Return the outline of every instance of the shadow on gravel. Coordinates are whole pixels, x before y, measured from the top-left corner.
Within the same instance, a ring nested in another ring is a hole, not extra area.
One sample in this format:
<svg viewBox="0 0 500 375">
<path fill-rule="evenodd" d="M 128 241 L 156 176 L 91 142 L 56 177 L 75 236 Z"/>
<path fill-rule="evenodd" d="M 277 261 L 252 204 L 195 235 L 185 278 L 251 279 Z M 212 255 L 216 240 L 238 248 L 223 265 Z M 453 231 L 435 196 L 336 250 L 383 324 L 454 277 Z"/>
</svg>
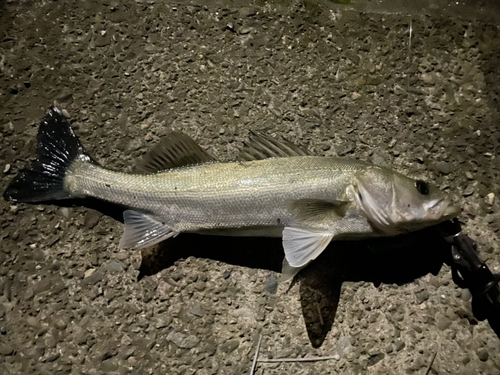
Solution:
<svg viewBox="0 0 500 375">
<path fill-rule="evenodd" d="M 300 273 L 300 296 L 303 313 L 309 337 L 313 347 L 321 346 L 327 334 L 333 326 L 343 281 L 361 281 L 372 282 L 376 285 L 383 283 L 395 283 L 399 285 L 410 282 L 428 273 L 438 273 L 449 251 L 448 245 L 432 229 L 395 238 L 366 241 L 349 241 L 335 242 L 314 262 Z M 281 239 L 271 238 L 247 238 L 208 236 L 188 234 L 182 234 L 155 247 L 143 250 L 143 259 L 140 269 L 140 278 L 154 274 L 173 265 L 175 261 L 190 256 L 208 258 L 243 267 L 266 269 L 280 273 L 283 256 Z"/>
</svg>

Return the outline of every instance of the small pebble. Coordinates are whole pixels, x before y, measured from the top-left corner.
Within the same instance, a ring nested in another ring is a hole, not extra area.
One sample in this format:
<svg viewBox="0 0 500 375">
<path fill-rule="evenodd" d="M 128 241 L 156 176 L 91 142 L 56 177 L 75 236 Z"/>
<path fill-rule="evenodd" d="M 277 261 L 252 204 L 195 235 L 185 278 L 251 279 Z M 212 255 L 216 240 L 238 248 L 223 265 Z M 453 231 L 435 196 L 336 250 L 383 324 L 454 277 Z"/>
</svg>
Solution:
<svg viewBox="0 0 500 375">
<path fill-rule="evenodd" d="M 461 294 L 461 296 L 460 296 L 463 301 L 469 301 L 472 297 L 472 295 L 469 289 L 462 289 Z"/>
<path fill-rule="evenodd" d="M 437 170 L 441 173 L 446 175 L 450 173 L 451 171 L 451 167 L 449 163 L 441 161 L 441 162 L 436 163 L 435 168 L 436 166 L 436 170 Z"/>
<path fill-rule="evenodd" d="M 0 355 L 7 356 L 9 356 L 13 354 L 14 353 L 14 349 L 10 346 L 6 345 L 0 345 Z"/>
<path fill-rule="evenodd" d="M 355 100 L 359 99 L 362 95 L 356 92 L 353 92 L 351 96 L 352 99 Z"/>
<path fill-rule="evenodd" d="M 487 195 L 485 200 L 488 205 L 493 205 L 495 198 L 495 194 L 492 192 L 488 194 Z"/>
<path fill-rule="evenodd" d="M 111 272 L 122 272 L 124 269 L 124 265 L 121 261 L 115 260 L 110 260 L 103 265 L 104 268 Z"/>
<path fill-rule="evenodd" d="M 39 322 L 38 321 L 35 317 L 31 316 L 29 316 L 26 320 L 27 324 L 32 327 L 35 328 L 37 328 L 39 326 Z"/>
<path fill-rule="evenodd" d="M 3 173 L 6 174 L 10 171 L 11 166 L 10 164 L 6 164 L 4 168 Z"/>
<path fill-rule="evenodd" d="M 397 339 L 399 340 L 395 340 L 395 346 L 397 352 L 398 350 L 398 352 L 405 348 L 405 342 L 401 340 Z"/>
<path fill-rule="evenodd" d="M 473 194 L 475 190 L 475 186 L 476 184 L 470 181 L 464 190 L 462 194 L 464 197 L 469 196 Z"/>
<path fill-rule="evenodd" d="M 436 319 L 436 326 L 441 330 L 446 330 L 452 323 L 450 319 L 440 314 L 437 314 Z"/>
<path fill-rule="evenodd" d="M 95 268 L 91 268 L 91 269 L 86 270 L 84 274 L 84 279 L 86 279 L 92 276 L 96 270 Z"/>
<path fill-rule="evenodd" d="M 239 340 L 235 339 L 227 341 L 223 344 L 222 344 L 220 348 L 222 352 L 226 353 L 230 353 L 237 349 L 239 346 Z"/>
<path fill-rule="evenodd" d="M 429 291 L 425 289 L 416 293 L 415 294 L 417 298 L 417 303 L 420 304 L 425 301 L 429 299 L 430 295 Z"/>
<path fill-rule="evenodd" d="M 278 278 L 274 273 L 270 273 L 267 278 L 266 281 L 266 289 L 269 293 L 274 294 L 277 292 L 278 286 Z"/>
<path fill-rule="evenodd" d="M 46 357 L 43 361 L 44 362 L 53 362 L 59 358 L 60 357 L 60 353 L 58 352 L 56 353 L 55 353 Z"/>
<path fill-rule="evenodd" d="M 489 355 L 486 349 L 482 348 L 484 349 L 479 350 L 477 354 L 478 358 L 482 361 L 484 362 L 488 360 L 489 356 Z"/>
<path fill-rule="evenodd" d="M 176 345 L 181 348 L 188 349 L 190 349 L 196 346 L 199 341 L 196 337 L 192 336 L 189 336 L 180 332 L 177 332 L 173 331 L 168 334 L 166 338 L 167 340 L 172 342 Z"/>
</svg>

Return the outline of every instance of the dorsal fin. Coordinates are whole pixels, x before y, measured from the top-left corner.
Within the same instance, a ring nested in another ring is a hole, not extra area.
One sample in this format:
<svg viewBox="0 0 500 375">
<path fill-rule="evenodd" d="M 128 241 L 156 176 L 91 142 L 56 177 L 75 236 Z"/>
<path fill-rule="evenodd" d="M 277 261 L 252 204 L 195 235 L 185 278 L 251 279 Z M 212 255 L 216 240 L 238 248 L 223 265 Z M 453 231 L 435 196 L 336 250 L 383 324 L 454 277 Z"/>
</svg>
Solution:
<svg viewBox="0 0 500 375">
<path fill-rule="evenodd" d="M 283 139 L 281 141 L 264 134 L 251 131 L 249 139 L 241 150 L 238 156 L 238 160 L 242 161 L 261 160 L 276 157 L 282 157 L 301 156 L 312 155 L 309 151 Z"/>
<path fill-rule="evenodd" d="M 216 160 L 198 145 L 194 140 L 184 133 L 178 132 L 172 132 L 165 137 L 155 146 L 144 155 L 138 162 L 134 170 L 135 173 L 144 173 L 149 174 L 174 168 L 216 161 Z"/>
</svg>

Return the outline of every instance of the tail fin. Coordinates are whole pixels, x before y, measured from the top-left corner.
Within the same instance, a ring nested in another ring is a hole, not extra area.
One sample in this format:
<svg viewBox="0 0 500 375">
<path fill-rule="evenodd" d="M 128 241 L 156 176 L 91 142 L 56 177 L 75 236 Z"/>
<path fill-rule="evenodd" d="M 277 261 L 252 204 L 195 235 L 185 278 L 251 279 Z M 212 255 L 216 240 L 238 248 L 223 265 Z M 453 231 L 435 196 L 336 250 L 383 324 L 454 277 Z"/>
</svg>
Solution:
<svg viewBox="0 0 500 375">
<path fill-rule="evenodd" d="M 22 170 L 11 182 L 4 194 L 5 200 L 24 202 L 37 202 L 53 200 L 60 200 L 74 198 L 64 187 L 64 176 L 74 160 L 78 158 L 91 161 L 63 114 L 59 109 L 52 107 L 48 111 L 39 128 L 37 140 L 37 158 L 30 168 Z"/>
</svg>

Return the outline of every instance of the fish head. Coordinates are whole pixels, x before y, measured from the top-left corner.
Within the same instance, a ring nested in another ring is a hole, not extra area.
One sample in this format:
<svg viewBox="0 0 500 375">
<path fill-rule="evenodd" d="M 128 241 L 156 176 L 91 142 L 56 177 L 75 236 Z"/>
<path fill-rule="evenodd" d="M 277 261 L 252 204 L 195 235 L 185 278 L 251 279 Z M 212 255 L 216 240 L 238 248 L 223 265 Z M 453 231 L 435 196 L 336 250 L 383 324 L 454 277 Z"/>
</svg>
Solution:
<svg viewBox="0 0 500 375">
<path fill-rule="evenodd" d="M 396 172 L 380 168 L 376 168 L 360 175 L 356 183 L 357 201 L 372 224 L 387 235 L 392 235 L 422 229 L 456 217 L 461 211 L 458 207 L 454 206 L 450 197 L 435 186 L 423 181 L 410 178 Z"/>
</svg>

